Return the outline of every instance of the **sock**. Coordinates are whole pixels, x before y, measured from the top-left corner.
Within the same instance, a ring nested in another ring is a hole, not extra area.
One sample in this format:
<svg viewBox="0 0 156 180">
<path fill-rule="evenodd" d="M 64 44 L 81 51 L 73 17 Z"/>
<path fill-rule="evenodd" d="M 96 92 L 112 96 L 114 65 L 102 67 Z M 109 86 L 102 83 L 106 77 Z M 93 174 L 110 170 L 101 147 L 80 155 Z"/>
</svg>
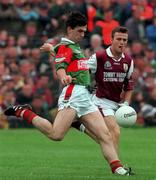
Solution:
<svg viewBox="0 0 156 180">
<path fill-rule="evenodd" d="M 16 115 L 17 117 L 21 117 L 29 123 L 29 124 L 32 123 L 32 120 L 35 119 L 33 118 L 37 116 L 35 113 L 28 109 L 22 109 L 24 110 L 20 110 L 16 111 Z"/>
<path fill-rule="evenodd" d="M 77 121 L 73 122 L 71 126 L 76 129 L 82 132 L 85 132 L 85 127 L 80 121 Z"/>
<path fill-rule="evenodd" d="M 121 160 L 115 160 L 111 162 L 110 165 L 112 172 L 113 173 L 115 173 L 116 169 L 120 167 L 123 167 L 120 161 Z"/>
<path fill-rule="evenodd" d="M 81 124 L 79 129 L 80 129 L 81 132 L 85 132 L 85 128 L 86 129 L 84 125 L 82 124 Z"/>
<path fill-rule="evenodd" d="M 26 110 L 20 109 L 15 112 L 16 117 L 21 117 L 21 112 Z"/>
</svg>

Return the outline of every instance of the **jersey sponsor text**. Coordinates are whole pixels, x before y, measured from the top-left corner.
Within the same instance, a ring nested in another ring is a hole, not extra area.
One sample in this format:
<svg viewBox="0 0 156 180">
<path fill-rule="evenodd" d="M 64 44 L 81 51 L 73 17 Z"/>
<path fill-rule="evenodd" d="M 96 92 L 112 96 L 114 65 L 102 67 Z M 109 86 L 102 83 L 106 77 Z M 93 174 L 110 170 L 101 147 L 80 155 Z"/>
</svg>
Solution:
<svg viewBox="0 0 156 180">
<path fill-rule="evenodd" d="M 106 82 L 123 82 L 126 76 L 126 73 L 120 72 L 103 72 L 103 81 Z"/>
</svg>

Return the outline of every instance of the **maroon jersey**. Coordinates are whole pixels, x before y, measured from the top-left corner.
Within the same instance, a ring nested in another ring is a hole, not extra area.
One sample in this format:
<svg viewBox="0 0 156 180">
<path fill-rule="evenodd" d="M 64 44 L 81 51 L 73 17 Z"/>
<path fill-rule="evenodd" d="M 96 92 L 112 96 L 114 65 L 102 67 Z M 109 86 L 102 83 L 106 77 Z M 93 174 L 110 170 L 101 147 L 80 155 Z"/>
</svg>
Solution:
<svg viewBox="0 0 156 180">
<path fill-rule="evenodd" d="M 89 59 L 89 63 L 88 63 L 91 70 L 91 72 L 93 67 L 95 74 L 96 86 L 97 84 L 96 96 L 100 98 L 104 98 L 117 102 L 119 102 L 121 93 L 124 89 L 124 91 L 132 90 L 134 87 L 134 82 L 132 77 L 133 69 L 134 69 L 133 65 L 133 61 L 131 57 L 126 54 L 126 53 L 121 55 L 123 56 L 118 60 L 114 59 L 109 47 L 105 50 L 98 52 Z"/>
</svg>

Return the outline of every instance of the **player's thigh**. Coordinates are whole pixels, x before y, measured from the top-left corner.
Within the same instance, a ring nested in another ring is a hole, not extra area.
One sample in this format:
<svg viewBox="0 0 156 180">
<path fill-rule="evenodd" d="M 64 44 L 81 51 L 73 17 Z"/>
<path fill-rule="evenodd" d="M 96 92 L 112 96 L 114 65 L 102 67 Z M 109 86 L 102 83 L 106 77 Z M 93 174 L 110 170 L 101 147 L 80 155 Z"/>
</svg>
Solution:
<svg viewBox="0 0 156 180">
<path fill-rule="evenodd" d="M 100 112 L 99 111 L 95 111 L 95 112 L 90 113 L 81 117 L 81 121 L 83 122 L 87 129 L 88 129 L 94 134 L 97 136 L 107 133 L 108 133 L 108 129 L 106 125 Z"/>
<path fill-rule="evenodd" d="M 106 116 L 105 115 L 104 120 L 107 126 L 110 131 L 114 131 L 114 132 L 119 134 L 120 132 L 120 128 L 116 121 L 115 117 L 110 115 L 111 116 Z"/>
<path fill-rule="evenodd" d="M 53 124 L 53 128 L 54 132 L 58 134 L 62 134 L 62 135 L 66 133 L 70 127 L 72 123 L 76 116 L 76 110 L 73 109 L 69 107 L 67 108 L 65 108 L 59 111 L 58 112 L 55 119 Z"/>
</svg>

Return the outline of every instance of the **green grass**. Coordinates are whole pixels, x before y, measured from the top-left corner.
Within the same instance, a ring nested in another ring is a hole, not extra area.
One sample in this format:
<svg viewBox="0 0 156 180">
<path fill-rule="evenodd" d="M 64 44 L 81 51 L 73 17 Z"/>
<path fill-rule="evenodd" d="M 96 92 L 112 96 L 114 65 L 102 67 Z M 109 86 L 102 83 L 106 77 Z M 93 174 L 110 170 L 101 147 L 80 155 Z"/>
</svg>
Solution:
<svg viewBox="0 0 156 180">
<path fill-rule="evenodd" d="M 101 179 L 110 180 L 120 180 L 124 179 L 141 180 L 156 180 L 156 128 L 135 128 L 133 129 L 122 129 L 120 148 L 120 156 L 124 164 L 132 166 L 136 173 L 136 175 L 131 177 L 123 177 L 115 175 L 112 175 L 109 167 L 101 154 L 99 147 L 93 141 L 83 134 L 78 132 L 75 130 L 70 130 L 70 131 L 62 142 L 53 142 L 49 140 L 34 129 L 26 130 L 27 129 L 9 130 L 0 130 L 0 180 L 103 180 Z"/>
</svg>

